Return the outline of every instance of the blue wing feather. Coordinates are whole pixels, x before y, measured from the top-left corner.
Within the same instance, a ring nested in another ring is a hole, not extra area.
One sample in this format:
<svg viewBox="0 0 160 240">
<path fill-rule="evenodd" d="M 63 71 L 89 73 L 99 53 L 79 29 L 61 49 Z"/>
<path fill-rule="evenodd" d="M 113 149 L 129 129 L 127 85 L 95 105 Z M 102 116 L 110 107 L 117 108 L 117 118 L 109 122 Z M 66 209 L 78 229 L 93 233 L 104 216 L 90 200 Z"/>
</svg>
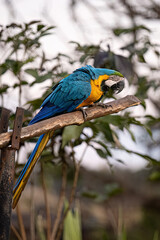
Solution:
<svg viewBox="0 0 160 240">
<path fill-rule="evenodd" d="M 82 72 L 81 75 L 79 72 L 78 74 L 75 72 L 69 76 L 59 82 L 59 83 L 53 91 L 44 101 L 41 106 L 42 108 L 37 115 L 33 118 L 29 124 L 30 125 L 42 120 L 61 114 L 67 112 L 71 112 L 89 96 L 91 92 L 90 77 L 88 74 Z"/>
</svg>

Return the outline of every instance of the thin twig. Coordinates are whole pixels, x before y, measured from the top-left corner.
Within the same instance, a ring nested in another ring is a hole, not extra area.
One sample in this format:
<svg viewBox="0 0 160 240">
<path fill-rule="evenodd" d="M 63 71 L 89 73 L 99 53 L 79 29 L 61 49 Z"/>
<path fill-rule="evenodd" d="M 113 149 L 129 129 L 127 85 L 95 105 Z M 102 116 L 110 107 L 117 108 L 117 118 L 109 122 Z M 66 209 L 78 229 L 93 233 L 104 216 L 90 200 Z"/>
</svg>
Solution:
<svg viewBox="0 0 160 240">
<path fill-rule="evenodd" d="M 23 219 L 21 213 L 19 206 L 18 204 L 16 208 L 16 209 L 18 220 L 19 225 L 22 239 L 25 240 L 27 240 L 26 233 L 25 231 Z"/>
<path fill-rule="evenodd" d="M 45 182 L 44 175 L 43 163 L 41 161 L 41 170 L 42 186 L 43 190 L 44 198 L 46 213 L 46 219 L 47 225 L 46 223 L 47 236 L 47 240 L 50 240 L 51 238 L 51 217 L 49 205 L 48 201 L 47 192 L 46 186 Z"/>
<path fill-rule="evenodd" d="M 80 166 L 81 161 L 80 160 L 77 164 L 74 158 L 73 162 L 74 160 L 75 168 L 75 173 L 73 183 L 71 192 L 69 200 L 69 203 L 67 208 L 63 216 L 61 223 L 60 223 L 57 235 L 56 240 L 59 240 L 61 236 L 63 228 L 64 221 L 70 209 L 75 196 L 76 189 L 77 185 L 78 179 L 79 174 Z"/>
<path fill-rule="evenodd" d="M 80 165 L 82 161 L 86 152 L 88 148 L 88 144 L 86 144 L 86 146 L 83 152 L 82 153 L 81 157 L 79 161 L 79 163 Z"/>
<path fill-rule="evenodd" d="M 64 204 L 65 194 L 67 179 L 67 166 L 65 162 L 63 162 L 62 169 L 62 182 L 60 194 L 59 201 L 58 200 L 57 214 L 54 225 L 51 237 L 51 240 L 55 240 L 55 239 L 59 225 L 61 218 Z"/>
<path fill-rule="evenodd" d="M 17 238 L 18 240 L 22 240 L 21 236 L 20 235 L 12 223 L 11 225 L 11 229 Z"/>
</svg>

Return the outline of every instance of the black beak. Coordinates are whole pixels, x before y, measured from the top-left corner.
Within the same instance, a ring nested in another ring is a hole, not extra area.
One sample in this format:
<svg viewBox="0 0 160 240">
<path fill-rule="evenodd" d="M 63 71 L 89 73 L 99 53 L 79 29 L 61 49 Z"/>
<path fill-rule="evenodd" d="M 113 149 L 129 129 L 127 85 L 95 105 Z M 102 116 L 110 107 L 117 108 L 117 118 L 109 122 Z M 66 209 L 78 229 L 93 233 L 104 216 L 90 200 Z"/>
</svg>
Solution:
<svg viewBox="0 0 160 240">
<path fill-rule="evenodd" d="M 121 92 L 123 89 L 125 85 L 124 82 L 124 80 L 123 80 L 121 81 L 120 81 L 111 86 L 111 90 L 115 93 L 117 94 Z"/>
</svg>

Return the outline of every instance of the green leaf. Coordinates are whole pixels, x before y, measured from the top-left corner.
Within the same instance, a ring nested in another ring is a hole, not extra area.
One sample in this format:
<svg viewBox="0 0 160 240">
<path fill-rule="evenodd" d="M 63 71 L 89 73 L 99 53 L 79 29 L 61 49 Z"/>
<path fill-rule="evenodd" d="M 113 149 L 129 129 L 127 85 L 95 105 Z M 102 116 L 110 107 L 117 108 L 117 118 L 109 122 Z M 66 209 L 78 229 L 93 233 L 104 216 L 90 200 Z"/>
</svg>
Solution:
<svg viewBox="0 0 160 240">
<path fill-rule="evenodd" d="M 157 229 L 154 233 L 153 240 L 159 240 L 159 231 Z"/>
<path fill-rule="evenodd" d="M 24 85 L 28 85 L 28 82 L 26 81 L 22 81 L 19 83 L 17 83 L 13 85 L 13 89 L 14 88 Z"/>
<path fill-rule="evenodd" d="M 42 22 L 39 20 L 34 20 L 32 21 L 31 21 L 27 24 L 25 25 L 29 25 L 28 26 L 36 24 Z"/>
<path fill-rule="evenodd" d="M 9 68 L 6 63 L 4 63 L 0 65 L 0 75 L 1 75 L 5 74 L 8 70 Z"/>
<path fill-rule="evenodd" d="M 113 124 L 111 125 L 117 126 L 121 129 L 123 129 L 124 125 L 124 122 L 128 119 L 126 119 L 119 115 L 107 115 L 109 116 L 105 116 L 99 119 L 100 122 L 107 122 L 109 124 Z"/>
<path fill-rule="evenodd" d="M 42 29 L 46 26 L 44 24 L 38 24 L 37 27 L 37 31 L 43 30 Z"/>
<path fill-rule="evenodd" d="M 64 223 L 63 240 L 82 240 L 82 235 L 81 224 L 80 209 L 77 203 L 75 208 L 71 210 L 69 210 L 64 222 Z M 66 210 L 68 206 L 68 202 L 66 200 L 65 205 L 65 210 Z"/>
<path fill-rule="evenodd" d="M 0 90 L 0 94 L 6 93 L 8 88 L 9 88 L 9 86 L 4 84 L 4 85 L 1 86 Z"/>
<path fill-rule="evenodd" d="M 150 32 L 150 29 L 143 25 L 137 25 L 139 26 L 135 26 L 131 28 L 117 28 L 113 29 L 113 33 L 117 36 L 121 36 L 119 35 L 124 34 L 132 33 L 138 30 L 145 30 L 149 32 Z"/>
<path fill-rule="evenodd" d="M 18 73 L 19 73 L 21 69 L 24 64 L 24 62 L 16 60 L 10 59 L 6 59 L 6 65 L 8 68 L 9 69 L 16 75 L 18 75 Z"/>
<path fill-rule="evenodd" d="M 40 161 L 43 163 L 52 163 L 52 161 L 54 157 L 51 151 L 51 149 L 45 149 L 42 153 L 41 158 L 40 156 Z"/>
<path fill-rule="evenodd" d="M 124 165 L 126 165 L 126 163 L 124 163 L 124 161 L 120 159 L 115 159 L 116 161 Z"/>
<path fill-rule="evenodd" d="M 33 101 L 28 101 L 27 104 L 30 104 L 32 106 L 33 110 L 34 111 L 40 108 L 41 105 L 43 101 L 40 97 L 39 99 L 31 100 Z"/>
<path fill-rule="evenodd" d="M 84 63 L 88 56 L 89 55 L 82 55 L 80 58 L 80 63 Z"/>
<path fill-rule="evenodd" d="M 140 97 L 140 99 L 144 99 L 148 97 L 147 95 L 148 91 L 148 90 L 150 87 L 150 85 L 148 81 L 147 82 L 147 77 L 143 76 L 144 77 L 139 77 L 138 80 L 138 88 L 136 94 L 137 97 Z"/>
<path fill-rule="evenodd" d="M 12 24 L 6 26 L 6 28 L 22 28 L 22 25 L 14 23 L 10 23 Z"/>
<path fill-rule="evenodd" d="M 51 73 L 53 72 L 49 72 L 45 74 L 40 76 L 37 76 L 35 81 L 30 84 L 30 86 L 33 86 L 34 84 L 44 82 L 46 80 L 51 79 L 53 74 Z"/>
<path fill-rule="evenodd" d="M 138 56 L 138 58 L 139 62 L 146 63 L 144 56 L 144 55 L 139 53 Z"/>
<path fill-rule="evenodd" d="M 35 78 L 39 77 L 38 76 L 38 74 L 37 69 L 32 69 L 34 68 L 30 69 L 26 69 L 25 72 L 30 75 L 34 77 Z"/>
<path fill-rule="evenodd" d="M 62 148 L 64 148 L 64 146 L 68 144 L 68 142 L 72 141 L 70 140 L 75 140 L 79 138 L 81 134 L 84 127 L 83 123 L 82 125 L 78 126 L 74 125 L 65 127 L 63 131 L 62 138 Z"/>
<path fill-rule="evenodd" d="M 129 128 L 130 127 L 126 127 L 126 128 L 130 135 L 133 141 L 136 142 L 136 141 L 135 137 L 133 133 Z"/>
<path fill-rule="evenodd" d="M 150 115 L 148 115 L 144 116 L 148 119 L 147 126 L 154 126 L 154 125 L 159 123 L 160 122 L 160 118 L 156 118 Z"/>
<path fill-rule="evenodd" d="M 94 146 L 94 148 L 99 156 L 102 158 L 106 158 L 107 156 L 107 152 L 100 148 L 95 148 Z"/>
<path fill-rule="evenodd" d="M 144 99 L 141 99 L 139 98 L 141 102 L 140 106 L 141 105 L 146 111 L 146 103 Z M 138 92 L 136 95 L 137 96 L 139 96 Z"/>
<path fill-rule="evenodd" d="M 155 171 L 151 173 L 149 177 L 149 180 L 154 181 L 159 181 L 160 179 L 160 171 Z"/>
<path fill-rule="evenodd" d="M 122 226 L 121 234 L 121 238 L 119 239 L 123 240 L 127 240 L 127 234 L 126 230 L 124 226 Z"/>
<path fill-rule="evenodd" d="M 144 123 L 144 127 L 152 139 L 153 141 L 152 135 L 152 131 L 150 127 L 149 127 L 145 124 Z"/>
<path fill-rule="evenodd" d="M 105 152 L 106 156 L 112 156 L 112 155 L 107 146 L 104 142 L 100 141 L 98 141 L 94 139 L 95 140 L 91 140 L 94 142 L 98 144 L 103 148 L 105 148 L 103 149 L 107 152 L 106 153 Z M 93 148 L 94 148 L 94 147 L 93 146 Z"/>
<path fill-rule="evenodd" d="M 132 153 L 143 158 L 152 164 L 158 166 L 160 166 L 160 162 L 153 158 L 148 155 L 139 153 L 135 151 L 129 150 L 125 148 L 121 149 L 129 153 Z"/>
<path fill-rule="evenodd" d="M 82 192 L 82 196 L 87 198 L 94 199 L 98 198 L 99 195 L 97 195 L 99 194 L 93 191 L 91 191 L 87 190 L 89 191 L 84 191 Z"/>
<path fill-rule="evenodd" d="M 104 189 L 107 196 L 110 197 L 118 194 L 122 192 L 122 188 L 120 188 L 120 186 L 116 183 L 110 183 L 112 184 L 107 184 Z"/>
<path fill-rule="evenodd" d="M 156 50 L 154 51 L 158 58 L 159 56 L 160 58 L 160 52 Z"/>
<path fill-rule="evenodd" d="M 96 127 L 98 130 L 98 132 L 102 132 L 106 139 L 107 140 L 110 142 L 114 142 L 112 134 L 112 131 L 109 125 L 106 121 L 101 121 L 101 119 L 97 119 L 96 121 L 95 119 Z"/>
</svg>

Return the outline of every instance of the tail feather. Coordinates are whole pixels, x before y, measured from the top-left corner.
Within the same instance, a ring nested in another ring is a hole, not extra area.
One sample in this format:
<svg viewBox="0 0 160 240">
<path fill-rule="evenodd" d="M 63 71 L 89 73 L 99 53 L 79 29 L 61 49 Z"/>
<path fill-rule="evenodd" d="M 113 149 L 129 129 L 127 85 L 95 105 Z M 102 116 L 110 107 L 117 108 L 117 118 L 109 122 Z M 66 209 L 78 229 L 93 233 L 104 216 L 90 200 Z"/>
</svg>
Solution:
<svg viewBox="0 0 160 240">
<path fill-rule="evenodd" d="M 13 202 L 12 207 L 15 208 L 23 190 L 33 169 L 34 166 L 38 160 L 44 148 L 49 140 L 50 136 L 54 133 L 53 132 L 49 132 L 40 136 L 36 145 L 28 160 L 19 177 L 17 181 L 13 190 Z"/>
</svg>

